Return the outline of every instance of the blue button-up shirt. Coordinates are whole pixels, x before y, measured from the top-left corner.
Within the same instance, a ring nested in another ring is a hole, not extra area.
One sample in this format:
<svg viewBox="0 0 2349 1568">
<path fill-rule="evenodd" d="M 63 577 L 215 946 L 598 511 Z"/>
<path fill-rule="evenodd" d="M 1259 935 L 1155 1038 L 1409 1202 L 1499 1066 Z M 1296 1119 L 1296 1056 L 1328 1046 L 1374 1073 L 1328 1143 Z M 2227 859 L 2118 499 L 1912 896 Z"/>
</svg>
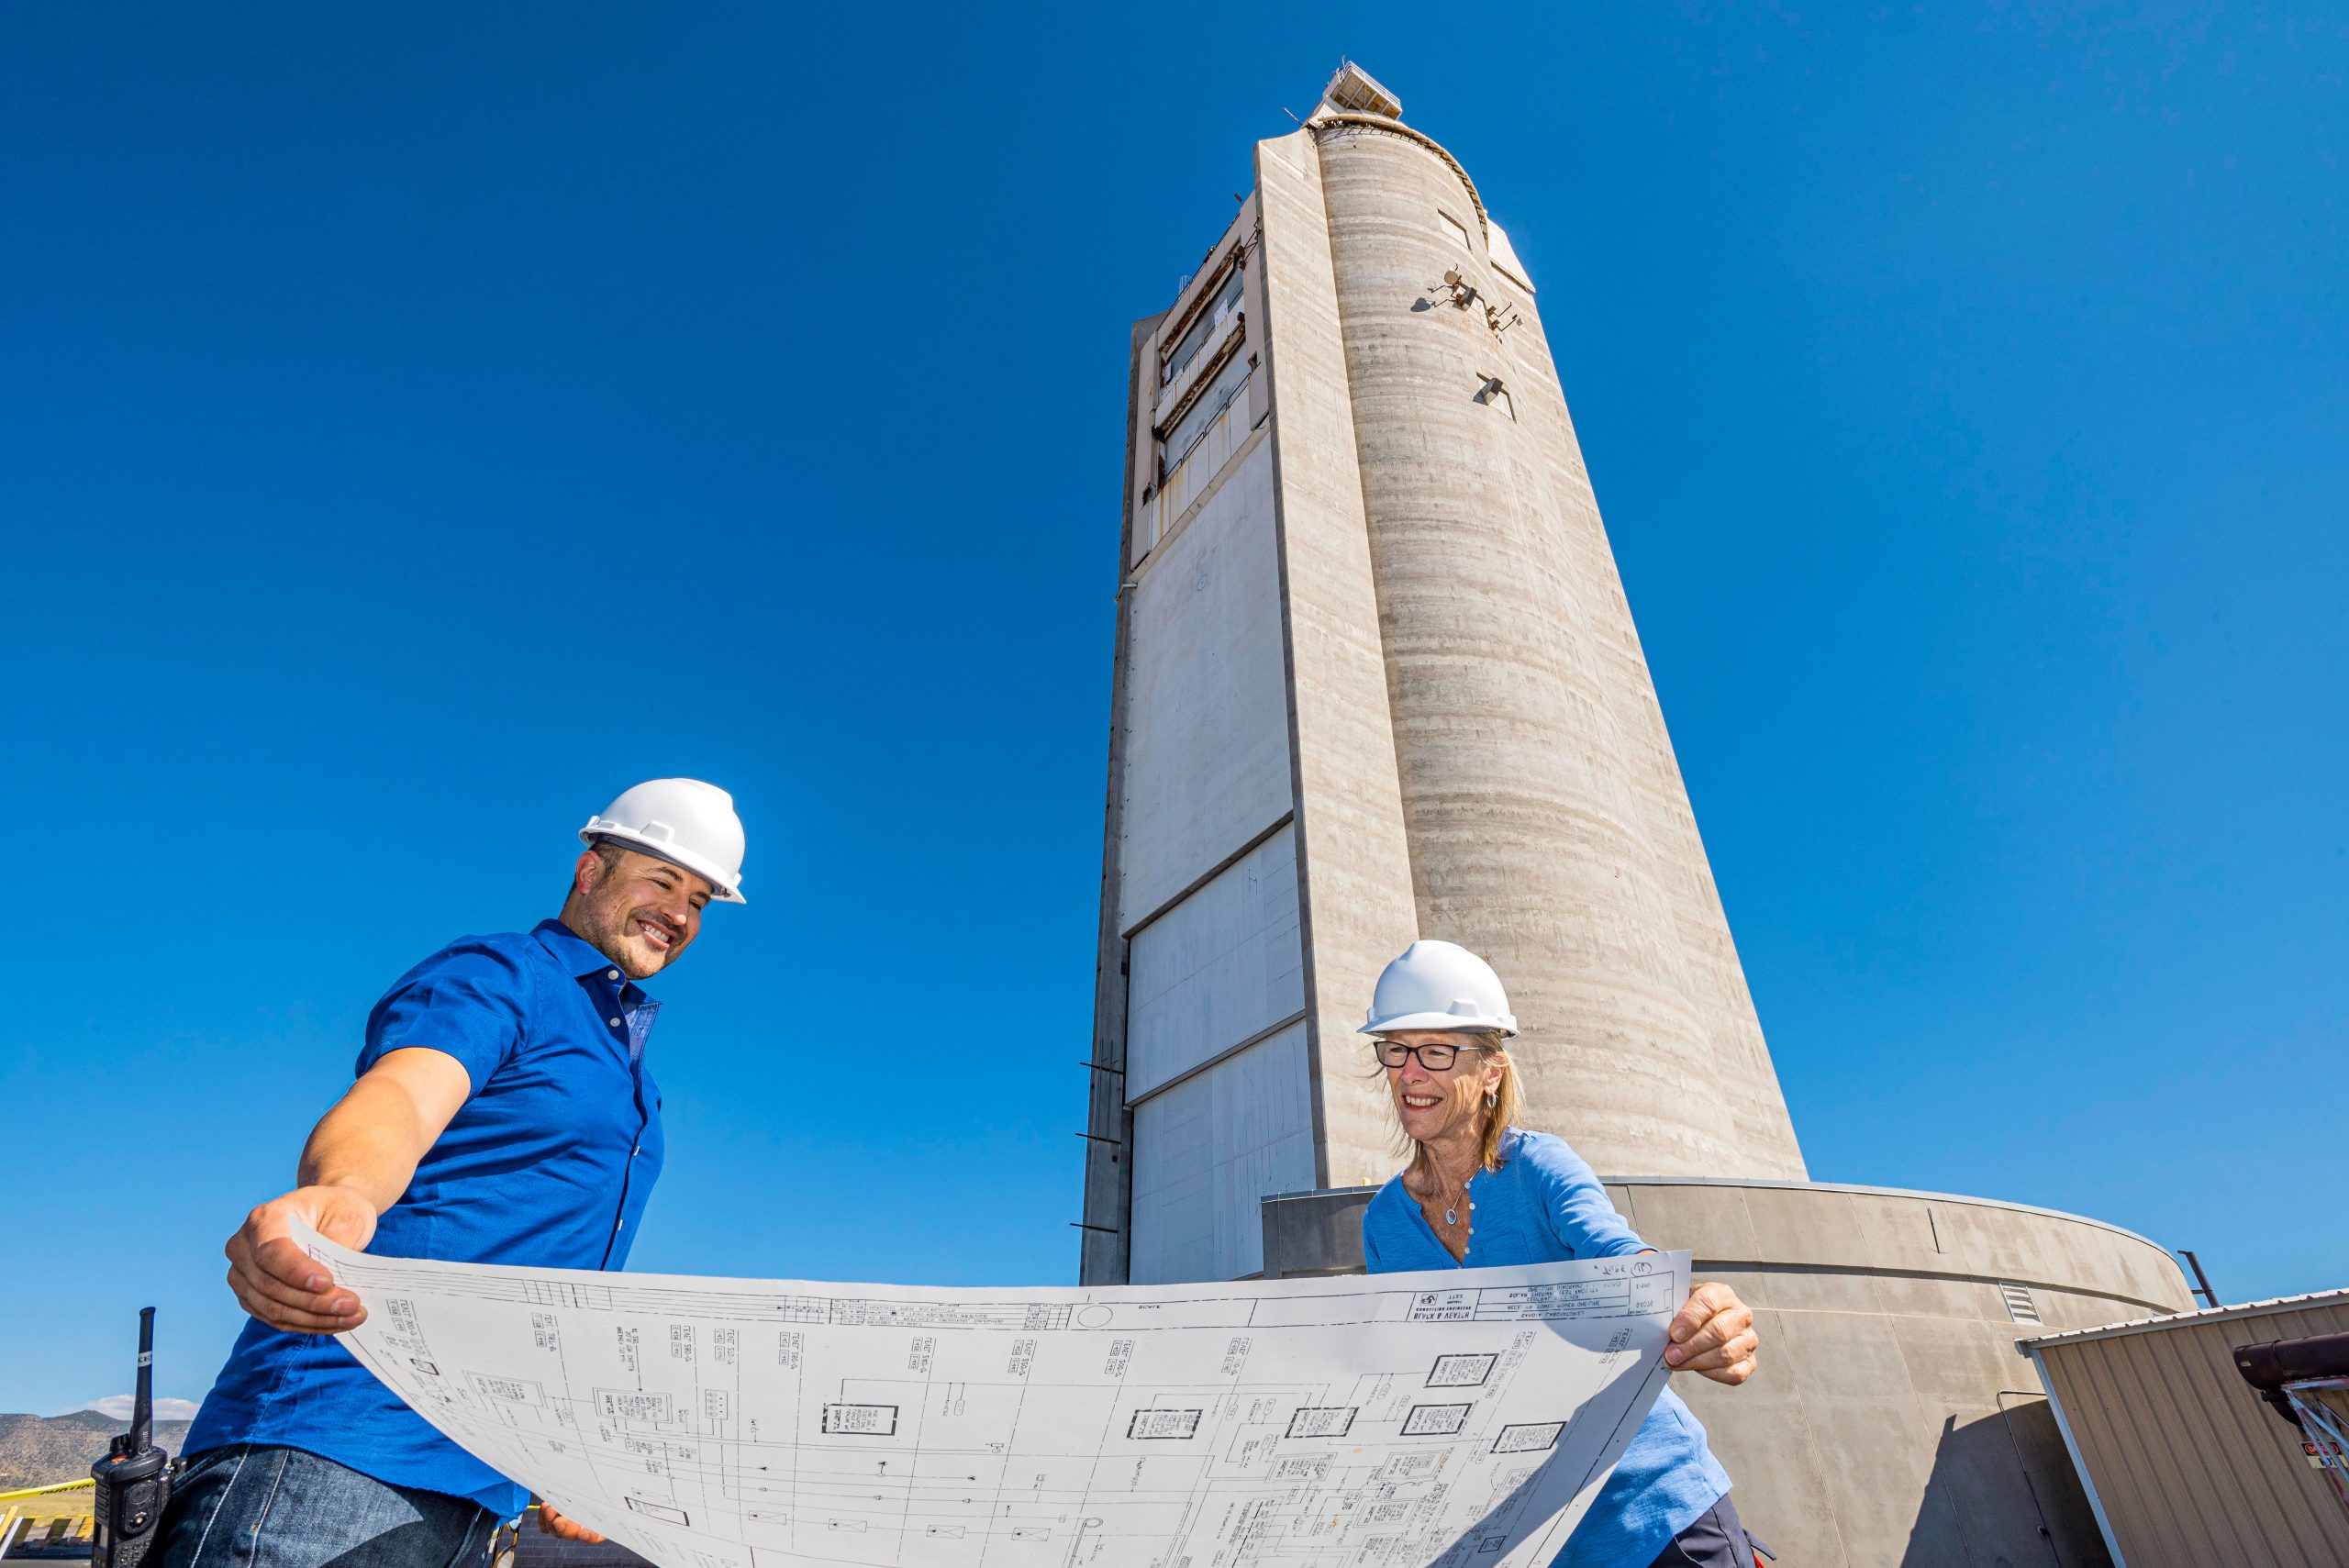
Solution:
<svg viewBox="0 0 2349 1568">
<path fill-rule="evenodd" d="M 373 1007 L 355 1071 L 362 1074 L 391 1051 L 429 1048 L 453 1057 L 467 1072 L 472 1092 L 377 1226 L 371 1254 L 533 1266 L 615 1270 L 623 1266 L 663 1159 L 659 1089 L 644 1063 L 644 1045 L 659 1005 L 560 921 L 547 920 L 531 931 L 461 939 L 406 973 Z M 289 1333 L 250 1320 L 185 1439 L 188 1454 L 242 1441 L 292 1446 L 329 1458 L 384 1482 L 471 1497 L 504 1517 L 520 1512 L 528 1494 L 434 1430 L 328 1337 Z"/>
<path fill-rule="evenodd" d="M 1547 1134 L 1513 1129 L 1504 1135 L 1499 1169 L 1472 1176 L 1467 1192 L 1474 1206 L 1470 1248 L 1464 1259 L 1453 1261 L 1397 1176 L 1375 1193 L 1364 1214 L 1363 1231 L 1368 1273 L 1513 1264 L 1625 1255 L 1647 1247 L 1616 1210 L 1588 1165 L 1562 1140 Z M 1731 1489 L 1731 1479 L 1709 1451 L 1704 1428 L 1669 1387 L 1662 1391 L 1614 1471 L 1553 1562 L 1552 1568 L 1606 1568 L 1649 1563 Z"/>
</svg>

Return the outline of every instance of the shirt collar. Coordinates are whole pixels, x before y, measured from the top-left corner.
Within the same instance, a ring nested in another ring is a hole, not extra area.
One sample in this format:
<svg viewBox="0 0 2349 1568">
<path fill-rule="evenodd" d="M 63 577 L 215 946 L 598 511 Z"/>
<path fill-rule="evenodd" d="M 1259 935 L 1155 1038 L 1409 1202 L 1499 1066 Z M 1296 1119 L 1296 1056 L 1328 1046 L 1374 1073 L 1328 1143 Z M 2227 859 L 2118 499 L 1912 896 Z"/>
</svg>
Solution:
<svg viewBox="0 0 2349 1568">
<path fill-rule="evenodd" d="M 623 998 L 633 1003 L 652 1000 L 618 968 L 609 958 L 575 933 L 558 917 L 541 921 L 531 933 L 563 969 L 577 979 L 602 979 L 609 981 L 617 976 L 620 982 Z"/>
</svg>

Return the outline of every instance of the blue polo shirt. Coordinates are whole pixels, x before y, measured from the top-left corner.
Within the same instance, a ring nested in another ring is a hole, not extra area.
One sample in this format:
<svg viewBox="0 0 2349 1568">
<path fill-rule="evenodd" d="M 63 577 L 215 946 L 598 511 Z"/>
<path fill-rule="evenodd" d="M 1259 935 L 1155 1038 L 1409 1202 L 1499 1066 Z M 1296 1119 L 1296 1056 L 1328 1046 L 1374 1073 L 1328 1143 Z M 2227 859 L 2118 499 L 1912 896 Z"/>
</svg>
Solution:
<svg viewBox="0 0 2349 1568">
<path fill-rule="evenodd" d="M 1471 1178 L 1472 1233 L 1467 1255 L 1455 1262 L 1397 1175 L 1375 1193 L 1362 1225 L 1367 1268 L 1372 1273 L 1514 1264 L 1623 1255 L 1647 1248 L 1617 1211 L 1586 1162 L 1553 1135 L 1512 1129 L 1503 1136 L 1500 1168 Z M 1652 1563 L 1671 1541 L 1731 1490 L 1731 1479 L 1709 1451 L 1704 1428 L 1668 1385 L 1659 1396 L 1618 1465 L 1556 1559 L 1553 1568 L 1632 1568 Z"/>
<path fill-rule="evenodd" d="M 559 920 L 546 920 L 530 932 L 462 938 L 406 973 L 372 1010 L 355 1071 L 362 1075 L 391 1051 L 421 1048 L 444 1051 L 465 1067 L 473 1092 L 423 1160 L 400 1200 L 383 1215 L 367 1251 L 374 1255 L 530 1266 L 615 1270 L 624 1265 L 663 1156 L 659 1089 L 644 1063 L 644 1045 L 659 1005 Z M 185 1438 L 187 1454 L 240 1442 L 285 1445 L 319 1454 L 384 1482 L 470 1497 L 504 1518 L 519 1513 L 529 1494 L 440 1435 L 329 1337 L 289 1333 L 250 1319 Z"/>
</svg>

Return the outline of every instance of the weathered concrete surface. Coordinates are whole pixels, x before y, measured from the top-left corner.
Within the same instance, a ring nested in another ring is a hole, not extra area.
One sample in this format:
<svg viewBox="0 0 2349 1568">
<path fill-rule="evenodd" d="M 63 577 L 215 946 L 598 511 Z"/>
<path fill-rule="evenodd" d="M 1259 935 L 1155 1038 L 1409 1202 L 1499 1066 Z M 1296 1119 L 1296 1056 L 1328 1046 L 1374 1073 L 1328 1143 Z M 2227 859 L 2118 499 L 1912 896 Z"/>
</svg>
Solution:
<svg viewBox="0 0 2349 1568">
<path fill-rule="evenodd" d="M 1586 484 L 1560 484 L 1577 467 L 1556 383 L 1538 335 L 1523 330 L 1534 305 L 1492 272 L 1476 239 L 1464 259 L 1457 234 L 1480 228 L 1457 171 L 1420 139 L 1351 120 L 1315 129 L 1421 934 L 1460 941 L 1489 958 L 1507 980 L 1524 1030 L 1519 1048 L 1530 1124 L 1559 1132 L 1601 1167 L 1712 1175 L 1800 1175 L 1799 1154 L 1741 985 L 1729 985 L 1726 928 L 1699 917 L 1712 886 Z M 1483 297 L 1462 309 L 1437 284 L 1448 267 L 1459 267 Z M 1507 292 L 1520 323 L 1497 332 L 1482 308 Z"/>
<path fill-rule="evenodd" d="M 1541 450 L 1578 578 L 1596 586 L 1584 602 L 1594 633 L 1589 645 L 1608 670 L 1604 684 L 1631 766 L 1627 777 L 1661 858 L 1683 873 L 1666 878 L 1664 888 L 1681 940 L 1685 976 L 1712 1040 L 1712 1070 L 1720 1075 L 1741 1144 L 1743 1174 L 1768 1179 L 1801 1179 L 1808 1174 L 1748 989 L 1607 536 L 1538 312 L 1528 300 L 1508 335 L 1516 366 L 1531 394 L 1515 399 L 1517 411 Z"/>
<path fill-rule="evenodd" d="M 1729 1282 L 1754 1309 L 1763 1348 L 1757 1377 L 1735 1390 L 1684 1374 L 1672 1384 L 1706 1425 L 1713 1448 L 1732 1477 L 1740 1512 L 1789 1568 L 2007 1568 L 2031 1563 L 2099 1568 L 2110 1561 L 2020 1340 L 2049 1331 L 2185 1309 L 2192 1304 L 2176 1262 L 2153 1242 L 2089 1219 L 1981 1199 L 1809 1184 L 1747 1184 L 1607 1178 L 1609 1195 L 1650 1244 L 1694 1251 L 1699 1277 Z M 1265 1271 L 1286 1274 L 1359 1272 L 1361 1211 L 1373 1188 L 1274 1197 L 1264 1204 Z M 2004 1286 L 2019 1288 L 2043 1322 L 2018 1320 Z"/>
<path fill-rule="evenodd" d="M 1319 1184 L 1345 1184 L 1381 1176 L 1393 1167 L 1393 1133 L 1383 1086 L 1373 1076 L 1360 1026 L 1378 971 L 1419 936 L 1371 548 L 1364 517 L 1345 349 L 1338 313 L 1319 157 L 1308 131 L 1257 145 L 1263 279 L 1290 697 L 1311 1061 L 1318 1113 Z"/>
<path fill-rule="evenodd" d="M 1790 1565 L 1984 1568 L 2035 1562 L 2102 1566 L 2108 1560 L 2076 1478 L 2050 1431 L 2043 1387 L 2016 1342 L 2050 1326 L 2076 1327 L 2188 1307 L 2192 1302 L 2175 1260 L 2153 1242 L 2096 1221 L 1986 1200 L 1813 1184 L 1680 1184 L 1620 1181 L 1619 1207 L 1651 1244 L 1696 1251 L 1703 1276 L 1729 1282 L 1753 1308 L 1765 1348 L 1760 1374 L 1737 1390 L 1687 1376 L 1675 1379 L 1735 1481 L 1740 1509 Z M 2041 1322 L 2018 1318 L 2004 1287 L 2014 1289 Z"/>
</svg>

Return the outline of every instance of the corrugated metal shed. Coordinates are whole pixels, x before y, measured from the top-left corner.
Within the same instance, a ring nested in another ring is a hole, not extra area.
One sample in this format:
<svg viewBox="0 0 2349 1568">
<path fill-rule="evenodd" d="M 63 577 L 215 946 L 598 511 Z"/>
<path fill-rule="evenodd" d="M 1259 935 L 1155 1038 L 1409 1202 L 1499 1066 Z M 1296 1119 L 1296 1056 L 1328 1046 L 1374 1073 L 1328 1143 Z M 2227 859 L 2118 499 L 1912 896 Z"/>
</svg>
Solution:
<svg viewBox="0 0 2349 1568">
<path fill-rule="evenodd" d="M 2266 1407 L 2232 1364 L 2231 1349 L 2239 1344 L 2349 1331 L 2349 1289 L 2076 1330 L 2021 1342 L 2037 1364 L 2109 1547 L 2123 1568 L 2349 1568 L 2349 1518 L 2320 1473 L 2310 1466 L 2294 1432 Z"/>
</svg>

